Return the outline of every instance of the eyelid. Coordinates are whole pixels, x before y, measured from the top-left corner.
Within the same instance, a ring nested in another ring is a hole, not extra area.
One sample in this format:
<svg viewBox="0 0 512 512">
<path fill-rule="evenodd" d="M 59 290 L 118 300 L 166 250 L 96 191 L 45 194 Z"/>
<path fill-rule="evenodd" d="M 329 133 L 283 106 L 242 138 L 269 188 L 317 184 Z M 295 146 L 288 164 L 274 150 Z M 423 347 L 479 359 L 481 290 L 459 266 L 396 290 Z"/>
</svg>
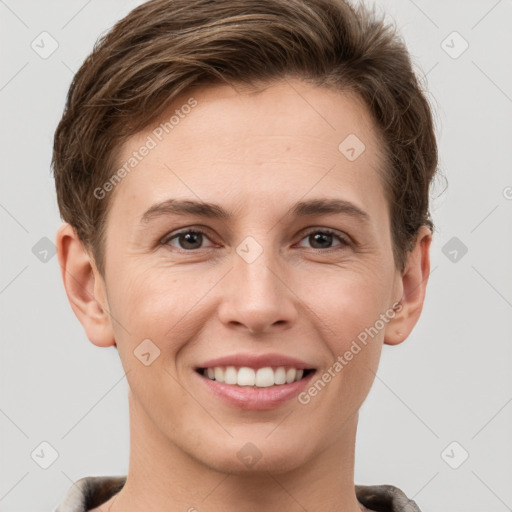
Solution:
<svg viewBox="0 0 512 512">
<path fill-rule="evenodd" d="M 332 228 L 318 226 L 316 227 L 311 227 L 301 232 L 299 241 L 296 243 L 299 243 L 309 235 L 320 232 L 331 234 L 339 239 L 343 246 L 352 247 L 354 243 L 349 235 Z M 169 244 L 169 242 L 183 234 L 190 232 L 194 232 L 202 234 L 214 243 L 210 236 L 208 228 L 200 226 L 186 226 L 186 227 L 175 230 L 167 234 L 162 238 L 160 240 L 159 244 L 164 246 Z M 311 249 L 322 252 L 328 252 L 338 250 L 336 246 L 325 249 Z M 172 246 L 179 252 L 192 253 L 202 249 L 186 250 Z M 209 249 L 212 247 L 205 247 L 204 249 Z"/>
<path fill-rule="evenodd" d="M 161 237 L 159 244 L 163 245 L 167 245 L 170 241 L 174 239 L 180 235 L 190 232 L 200 233 L 205 236 L 212 240 L 208 229 L 202 227 L 196 226 L 186 226 L 188 227 L 178 229 L 166 234 L 162 239 Z M 189 252 L 195 252 L 190 250 L 186 251 L 182 249 L 182 251 Z"/>
<path fill-rule="evenodd" d="M 344 233 L 339 231 L 332 228 L 322 227 L 314 227 L 312 228 L 308 228 L 302 235 L 299 241 L 300 242 L 306 237 L 314 233 L 320 232 L 334 235 L 336 237 L 347 246 L 352 246 L 353 244 L 351 237 Z M 327 249 L 321 250 L 323 249 L 315 249 L 323 252 L 327 252 L 330 250 L 336 250 L 335 246 Z"/>
</svg>

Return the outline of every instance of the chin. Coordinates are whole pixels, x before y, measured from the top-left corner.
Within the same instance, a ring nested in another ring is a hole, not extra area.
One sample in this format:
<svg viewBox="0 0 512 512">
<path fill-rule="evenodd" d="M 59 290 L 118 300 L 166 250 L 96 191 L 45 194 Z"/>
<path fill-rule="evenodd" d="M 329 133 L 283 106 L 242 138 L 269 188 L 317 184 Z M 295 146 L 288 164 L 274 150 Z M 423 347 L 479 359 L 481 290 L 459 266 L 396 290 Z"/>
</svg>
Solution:
<svg viewBox="0 0 512 512">
<path fill-rule="evenodd" d="M 245 435 L 232 438 L 227 441 L 224 437 L 222 444 L 216 439 L 210 449 L 206 449 L 207 453 L 196 453 L 196 457 L 203 463 L 219 472 L 230 473 L 237 475 L 254 475 L 271 473 L 275 474 L 284 473 L 295 470 L 307 462 L 308 453 L 304 449 L 306 444 L 296 437 L 288 436 L 289 442 L 284 444 L 282 437 L 277 437 L 273 440 L 269 438 L 265 439 L 268 429 L 262 435 L 262 426 L 258 425 L 254 437 L 247 431 Z"/>
</svg>

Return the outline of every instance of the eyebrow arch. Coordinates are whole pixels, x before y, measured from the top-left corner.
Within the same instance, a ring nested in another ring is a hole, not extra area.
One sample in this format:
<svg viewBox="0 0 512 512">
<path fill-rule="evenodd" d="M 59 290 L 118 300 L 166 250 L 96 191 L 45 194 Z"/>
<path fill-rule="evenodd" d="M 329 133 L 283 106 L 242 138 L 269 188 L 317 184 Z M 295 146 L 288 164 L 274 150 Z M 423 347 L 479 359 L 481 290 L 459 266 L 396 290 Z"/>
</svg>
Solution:
<svg viewBox="0 0 512 512">
<path fill-rule="evenodd" d="M 207 218 L 213 218 L 223 220 L 227 220 L 233 217 L 233 214 L 223 208 L 219 205 L 212 203 L 188 200 L 180 200 L 171 198 L 151 206 L 141 217 L 141 223 L 147 223 L 151 220 L 157 217 L 169 215 L 195 215 Z M 368 213 L 349 201 L 338 199 L 314 199 L 296 203 L 291 209 L 291 215 L 295 217 L 303 217 L 327 214 L 346 214 L 366 222 L 370 220 Z"/>
</svg>

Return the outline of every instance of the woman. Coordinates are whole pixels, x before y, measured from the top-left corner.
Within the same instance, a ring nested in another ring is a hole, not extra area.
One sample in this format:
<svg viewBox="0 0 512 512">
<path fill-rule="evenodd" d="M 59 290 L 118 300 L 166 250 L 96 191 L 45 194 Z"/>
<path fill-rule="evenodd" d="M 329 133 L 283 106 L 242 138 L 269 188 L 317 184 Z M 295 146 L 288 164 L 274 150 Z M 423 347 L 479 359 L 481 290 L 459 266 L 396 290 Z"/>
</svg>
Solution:
<svg viewBox="0 0 512 512">
<path fill-rule="evenodd" d="M 57 512 L 196 510 L 419 511 L 418 506 L 394 485 L 354 486 L 354 454 L 358 412 L 373 383 L 383 344 L 397 345 L 406 339 L 421 314 L 430 267 L 429 252 L 433 226 L 429 214 L 429 187 L 437 168 L 437 151 L 430 108 L 413 72 L 407 51 L 389 26 L 369 12 L 337 0 L 152 0 L 134 9 L 101 39 L 73 79 L 63 117 L 55 134 L 53 165 L 62 224 L 57 235 L 58 255 L 67 296 L 90 341 L 99 347 L 116 346 L 130 387 L 130 463 L 127 477 L 85 477 L 72 485 Z"/>
</svg>

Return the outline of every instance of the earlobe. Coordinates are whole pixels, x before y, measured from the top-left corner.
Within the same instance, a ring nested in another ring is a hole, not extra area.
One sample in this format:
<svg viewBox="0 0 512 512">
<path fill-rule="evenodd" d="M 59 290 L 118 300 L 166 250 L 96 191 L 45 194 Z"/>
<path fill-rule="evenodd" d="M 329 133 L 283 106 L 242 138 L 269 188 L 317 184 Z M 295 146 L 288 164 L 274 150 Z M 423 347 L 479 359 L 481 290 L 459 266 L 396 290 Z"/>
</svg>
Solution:
<svg viewBox="0 0 512 512">
<path fill-rule="evenodd" d="M 428 280 L 430 272 L 430 247 L 432 239 L 432 231 L 426 226 L 422 226 L 418 232 L 415 245 L 409 254 L 406 266 L 401 276 L 402 297 L 399 299 L 400 307 L 396 309 L 395 316 L 387 325 L 384 340 L 384 344 L 395 345 L 401 343 L 408 337 L 416 324 L 420 316 L 423 307 Z"/>
<path fill-rule="evenodd" d="M 65 222 L 57 231 L 56 242 L 58 258 L 63 282 L 68 299 L 75 314 L 82 325 L 89 340 L 95 345 L 105 347 L 115 345 L 115 340 L 110 319 L 106 297 L 105 284 L 103 279 L 97 270 L 93 259 L 77 235 L 73 227 Z"/>
</svg>

